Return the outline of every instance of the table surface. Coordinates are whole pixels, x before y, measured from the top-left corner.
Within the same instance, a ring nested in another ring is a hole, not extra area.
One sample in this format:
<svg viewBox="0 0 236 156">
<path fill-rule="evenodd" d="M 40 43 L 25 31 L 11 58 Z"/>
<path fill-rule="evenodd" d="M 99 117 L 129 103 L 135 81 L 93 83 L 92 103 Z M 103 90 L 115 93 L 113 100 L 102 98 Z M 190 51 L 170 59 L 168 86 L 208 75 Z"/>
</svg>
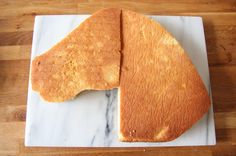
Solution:
<svg viewBox="0 0 236 156">
<path fill-rule="evenodd" d="M 169 155 L 183 155 L 187 154 L 193 156 L 205 155 L 209 156 L 228 155 L 236 155 L 236 40 L 236 0 L 177 0 L 173 2 L 166 2 L 163 0 L 156 2 L 154 0 L 126 1 L 79 0 L 57 1 L 42 0 L 34 1 L 23 0 L 19 1 L 9 0 L 0 0 L 0 7 L 1 12 L 0 17 L 0 155 L 56 155 L 60 154 L 67 155 L 92 155 L 96 156 L 101 155 L 123 155 L 127 156 L 142 155 L 156 156 Z M 147 14 L 160 15 L 186 15 L 199 16 L 203 17 L 208 55 L 215 116 L 217 145 L 208 147 L 166 147 L 162 148 L 158 147 L 144 148 L 48 148 L 26 148 L 24 145 L 24 138 L 26 107 L 27 93 L 30 58 L 34 19 L 34 15 L 61 14 L 85 14 L 92 13 L 104 7 L 119 7 L 128 9 Z"/>
</svg>

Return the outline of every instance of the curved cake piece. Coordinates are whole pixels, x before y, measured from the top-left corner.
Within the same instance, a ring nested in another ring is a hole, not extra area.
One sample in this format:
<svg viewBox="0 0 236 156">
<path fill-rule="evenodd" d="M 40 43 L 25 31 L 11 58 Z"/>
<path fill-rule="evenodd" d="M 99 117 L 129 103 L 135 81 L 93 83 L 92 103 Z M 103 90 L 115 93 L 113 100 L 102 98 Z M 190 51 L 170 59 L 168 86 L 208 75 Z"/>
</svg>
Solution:
<svg viewBox="0 0 236 156">
<path fill-rule="evenodd" d="M 66 37 L 61 41 L 45 53 L 35 58 L 32 63 L 31 78 L 32 84 L 32 88 L 40 93 L 41 96 L 46 100 L 52 102 L 59 102 L 71 99 L 84 90 L 94 89 L 95 90 L 106 90 L 118 87 L 119 83 L 120 59 L 120 16 L 121 10 L 109 8 L 99 11 L 90 17 L 81 24 Z"/>
<path fill-rule="evenodd" d="M 210 105 L 210 99 L 207 91 L 198 73 L 185 52 L 178 42 L 159 24 L 149 19 L 142 15 L 126 10 L 122 10 L 122 25 L 123 43 L 121 71 L 119 94 L 120 98 L 120 116 L 119 139 L 122 141 L 141 141 L 145 142 L 164 141 L 169 141 L 175 139 L 188 129 L 206 113 Z"/>
</svg>

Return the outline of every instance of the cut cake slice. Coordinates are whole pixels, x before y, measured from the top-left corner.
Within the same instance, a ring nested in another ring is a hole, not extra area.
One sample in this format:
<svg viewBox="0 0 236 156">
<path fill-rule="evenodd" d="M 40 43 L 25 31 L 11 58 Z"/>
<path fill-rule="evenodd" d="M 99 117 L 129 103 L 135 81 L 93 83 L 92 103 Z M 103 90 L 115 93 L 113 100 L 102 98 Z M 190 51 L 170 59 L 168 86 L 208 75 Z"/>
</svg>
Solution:
<svg viewBox="0 0 236 156">
<path fill-rule="evenodd" d="M 207 91 L 197 71 L 184 50 L 176 40 L 159 24 L 142 15 L 126 10 L 122 10 L 122 38 L 123 42 L 121 72 L 119 94 L 120 97 L 119 136 L 120 141 L 140 141 L 144 142 L 165 141 L 170 141 L 177 138 L 195 123 L 208 111 L 210 104 L 210 99 Z"/>
<path fill-rule="evenodd" d="M 105 90 L 115 88 L 119 86 L 120 56 L 120 16 L 121 10 L 110 8 L 99 11 L 87 19 L 61 41 L 45 53 L 35 58 L 32 63 L 31 78 L 32 86 L 33 90 L 38 91 L 43 98 L 47 101 L 54 102 L 60 102 L 74 98 L 81 91 L 93 89 L 94 90 Z"/>
</svg>

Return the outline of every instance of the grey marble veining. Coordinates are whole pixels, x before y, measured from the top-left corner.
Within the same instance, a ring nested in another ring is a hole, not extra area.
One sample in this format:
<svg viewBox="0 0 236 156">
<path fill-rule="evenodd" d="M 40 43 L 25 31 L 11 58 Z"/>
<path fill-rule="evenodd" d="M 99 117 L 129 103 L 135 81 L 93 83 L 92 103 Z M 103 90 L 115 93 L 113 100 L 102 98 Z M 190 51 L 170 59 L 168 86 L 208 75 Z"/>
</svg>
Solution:
<svg viewBox="0 0 236 156">
<path fill-rule="evenodd" d="M 215 130 L 212 106 L 207 114 L 190 129 L 174 141 L 163 143 L 126 143 L 118 141 L 118 100 L 117 89 L 106 91 L 85 91 L 80 94 L 73 100 L 60 103 L 50 103 L 46 102 L 35 92 L 31 88 L 31 82 L 29 82 L 25 140 L 25 146 L 52 146 L 59 147 L 63 146 L 68 147 L 122 147 L 155 146 L 183 146 L 206 145 L 214 145 L 216 141 L 215 138 Z M 200 17 L 166 16 L 148 16 L 161 23 L 181 44 L 188 54 L 204 82 L 211 97 L 211 92 L 205 40 L 202 20 Z M 36 56 L 41 54 L 62 39 L 88 17 L 88 15 L 58 15 L 54 16 L 36 16 L 35 21 L 33 39 L 31 60 Z"/>
</svg>

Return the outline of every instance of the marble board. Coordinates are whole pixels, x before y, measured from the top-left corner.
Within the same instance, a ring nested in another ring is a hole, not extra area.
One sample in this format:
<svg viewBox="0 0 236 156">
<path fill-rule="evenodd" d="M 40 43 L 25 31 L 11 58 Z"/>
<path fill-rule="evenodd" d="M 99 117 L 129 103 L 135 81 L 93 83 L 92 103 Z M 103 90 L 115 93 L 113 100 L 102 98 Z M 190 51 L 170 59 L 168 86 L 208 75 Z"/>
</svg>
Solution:
<svg viewBox="0 0 236 156">
<path fill-rule="evenodd" d="M 215 130 L 212 105 L 207 114 L 190 129 L 177 139 L 173 141 L 161 143 L 127 143 L 118 141 L 118 106 L 117 89 L 105 91 L 86 91 L 82 93 L 73 100 L 60 103 L 49 103 L 44 101 L 36 92 L 32 91 L 30 79 L 29 81 L 25 138 L 25 146 L 72 147 L 137 147 L 160 146 L 184 146 L 207 145 L 215 145 L 216 141 L 215 134 Z M 148 16 L 163 25 L 180 43 L 186 51 L 197 69 L 207 88 L 211 97 L 211 91 L 207 56 L 206 49 L 203 25 L 202 19 L 198 17 L 170 16 Z M 63 38 L 90 15 L 51 15 L 49 16 L 36 16 L 35 21 L 33 37 L 31 60 L 36 56 L 41 54 L 47 50 Z"/>
</svg>

